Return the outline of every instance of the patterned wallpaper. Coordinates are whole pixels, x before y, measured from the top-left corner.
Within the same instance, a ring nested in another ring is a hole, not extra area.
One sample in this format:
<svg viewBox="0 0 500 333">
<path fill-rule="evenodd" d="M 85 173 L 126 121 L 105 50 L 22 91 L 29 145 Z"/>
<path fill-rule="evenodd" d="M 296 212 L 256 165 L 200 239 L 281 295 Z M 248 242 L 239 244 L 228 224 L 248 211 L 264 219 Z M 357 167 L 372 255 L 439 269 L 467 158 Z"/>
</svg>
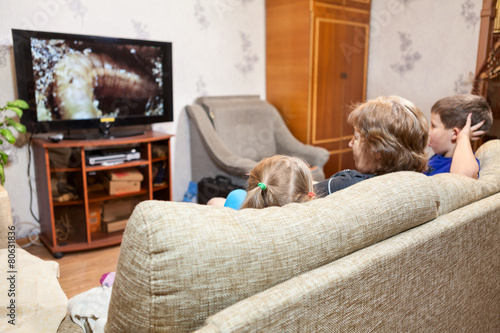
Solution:
<svg viewBox="0 0 500 333">
<path fill-rule="evenodd" d="M 185 105 L 192 104 L 197 97 L 205 95 L 225 95 L 248 94 L 265 96 L 265 9 L 264 0 L 192 0 L 179 1 L 169 0 L 122 1 L 117 12 L 116 4 L 95 0 L 2 0 L 0 6 L 0 103 L 14 99 L 16 94 L 11 34 L 12 28 L 154 40 L 173 42 L 174 98 L 174 122 L 155 125 L 153 129 L 175 134 L 173 149 L 174 200 L 181 200 L 191 178 L 188 122 L 184 109 Z M 25 138 L 21 136 L 19 147 L 4 146 L 11 156 L 6 172 L 7 181 L 5 185 L 11 200 L 13 218 L 18 227 L 18 236 L 23 236 L 36 225 L 35 218 L 39 216 L 33 163 L 28 160 L 28 151 Z M 30 176 L 33 187 L 33 199 L 30 205 L 28 183 L 28 164 L 30 164 Z"/>
<path fill-rule="evenodd" d="M 435 1 L 431 0 L 373 0 L 372 8 L 367 97 L 372 98 L 382 95 L 396 94 L 411 100 L 430 118 L 430 108 L 439 98 L 454 94 L 471 92 L 476 63 L 480 15 L 482 0 Z"/>
<path fill-rule="evenodd" d="M 173 149 L 174 200 L 181 200 L 190 179 L 189 127 L 184 107 L 202 95 L 222 95 L 255 94 L 265 97 L 265 0 L 192 0 L 178 1 L 168 0 L 122 1 L 118 12 L 114 3 L 95 0 L 2 0 L 0 6 L 0 103 L 16 98 L 12 53 L 11 28 L 39 30 L 169 41 L 173 43 L 174 79 L 174 122 L 155 125 L 154 129 L 175 134 Z M 446 1 L 424 0 L 372 0 L 372 4 L 367 97 L 372 98 L 380 95 L 397 94 L 412 100 L 430 117 L 430 108 L 437 99 L 452 94 L 470 91 L 475 65 L 479 28 L 479 17 L 482 0 L 460 0 Z M 11 199 L 13 218 L 20 234 L 31 229 L 36 223 L 32 214 L 38 217 L 38 211 L 33 163 L 29 160 L 26 139 L 20 138 L 21 147 L 6 147 L 10 152 L 10 163 L 7 169 L 7 182 L 5 186 Z M 28 184 L 33 184 L 33 203 L 30 204 Z M 30 165 L 30 179 L 28 179 L 28 165 Z"/>
</svg>

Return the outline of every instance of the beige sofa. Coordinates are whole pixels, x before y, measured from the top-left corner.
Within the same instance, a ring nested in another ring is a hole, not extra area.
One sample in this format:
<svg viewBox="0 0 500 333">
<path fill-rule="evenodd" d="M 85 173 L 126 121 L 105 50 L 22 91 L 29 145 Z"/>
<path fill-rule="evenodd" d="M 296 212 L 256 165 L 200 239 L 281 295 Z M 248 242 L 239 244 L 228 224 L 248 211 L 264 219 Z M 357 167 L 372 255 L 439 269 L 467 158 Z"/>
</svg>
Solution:
<svg viewBox="0 0 500 333">
<path fill-rule="evenodd" d="M 125 232 L 110 304 L 106 331 L 111 332 L 382 332 L 500 332 L 500 140 L 485 143 L 477 153 L 483 167 L 478 181 L 449 173 L 430 177 L 412 172 L 401 172 L 370 179 L 325 198 L 304 204 L 293 204 L 279 208 L 235 211 L 227 208 L 210 207 L 189 203 L 149 201 L 137 206 Z M 61 333 L 78 330 L 66 319 L 60 328 Z"/>
<path fill-rule="evenodd" d="M 137 206 L 125 232 L 118 263 L 117 274 L 113 289 L 106 328 L 108 332 L 264 332 L 500 332 L 500 140 L 485 143 L 477 153 L 482 165 L 479 181 L 448 173 L 429 177 L 413 172 L 401 172 L 370 179 L 320 200 L 277 208 L 235 211 L 227 208 L 210 207 L 189 203 L 147 201 Z"/>
<path fill-rule="evenodd" d="M 54 261 L 45 261 L 32 255 L 16 245 L 15 240 L 16 229 L 12 222 L 11 210 L 9 197 L 5 189 L 0 186 L 0 265 L 1 269 L 0 290 L 0 305 L 1 309 L 0 332 L 28 332 L 32 333 L 43 332 L 56 332 L 67 311 L 68 300 L 58 281 L 59 273 L 59 264 Z"/>
</svg>

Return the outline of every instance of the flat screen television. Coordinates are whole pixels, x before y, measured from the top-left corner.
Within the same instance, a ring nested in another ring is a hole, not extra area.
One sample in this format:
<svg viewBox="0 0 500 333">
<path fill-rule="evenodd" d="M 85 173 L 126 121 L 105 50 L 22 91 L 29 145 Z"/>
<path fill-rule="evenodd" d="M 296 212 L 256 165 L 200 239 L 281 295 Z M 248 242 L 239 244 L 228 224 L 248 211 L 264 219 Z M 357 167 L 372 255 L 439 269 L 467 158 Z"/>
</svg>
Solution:
<svg viewBox="0 0 500 333">
<path fill-rule="evenodd" d="M 82 130 L 77 138 L 82 139 L 81 132 L 87 133 L 86 137 L 94 138 L 98 128 L 100 135 L 112 137 L 139 134 L 135 132 L 119 131 L 110 133 L 110 129 L 116 127 L 148 124 L 173 121 L 172 56 L 172 44 L 168 42 L 105 37 L 12 29 L 14 56 L 17 80 L 18 96 L 28 102 L 31 108 L 23 114 L 21 121 L 32 133 L 44 133 L 58 131 Z"/>
</svg>

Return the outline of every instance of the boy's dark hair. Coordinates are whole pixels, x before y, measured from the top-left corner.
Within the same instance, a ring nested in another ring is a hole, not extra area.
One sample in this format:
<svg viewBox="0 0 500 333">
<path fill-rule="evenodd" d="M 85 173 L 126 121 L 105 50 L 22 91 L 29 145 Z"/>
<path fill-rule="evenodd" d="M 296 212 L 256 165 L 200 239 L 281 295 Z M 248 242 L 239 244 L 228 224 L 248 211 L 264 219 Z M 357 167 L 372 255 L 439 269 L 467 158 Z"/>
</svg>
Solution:
<svg viewBox="0 0 500 333">
<path fill-rule="evenodd" d="M 472 126 L 484 120 L 484 123 L 479 130 L 487 132 L 491 127 L 493 120 L 491 109 L 486 100 L 481 96 L 470 94 L 462 94 L 443 98 L 437 101 L 431 108 L 431 113 L 438 114 L 442 123 L 446 129 L 450 129 L 457 128 L 462 129 L 466 123 L 468 114 L 472 112 L 471 125 Z"/>
</svg>

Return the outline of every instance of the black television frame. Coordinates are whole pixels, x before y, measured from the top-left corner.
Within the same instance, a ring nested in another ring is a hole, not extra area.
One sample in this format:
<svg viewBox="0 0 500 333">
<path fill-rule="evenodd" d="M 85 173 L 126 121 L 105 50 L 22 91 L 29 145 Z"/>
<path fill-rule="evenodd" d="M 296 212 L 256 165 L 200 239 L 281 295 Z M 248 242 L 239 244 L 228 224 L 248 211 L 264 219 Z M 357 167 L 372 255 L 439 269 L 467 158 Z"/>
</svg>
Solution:
<svg viewBox="0 0 500 333">
<path fill-rule="evenodd" d="M 29 132 L 38 133 L 44 133 L 67 130 L 91 130 L 96 129 L 108 135 L 111 127 L 118 127 L 140 125 L 146 125 L 156 123 L 173 121 L 173 86 L 172 63 L 172 43 L 156 41 L 74 34 L 54 32 L 12 29 L 13 43 L 16 77 L 18 93 L 18 98 L 26 100 L 31 107 L 25 111 L 21 120 Z M 162 90 L 164 115 L 148 116 L 144 115 L 138 116 L 132 116 L 116 117 L 112 123 L 103 121 L 99 118 L 87 119 L 66 120 L 38 121 L 35 98 L 35 87 L 30 39 L 32 38 L 74 40 L 96 43 L 130 45 L 149 46 L 160 47 L 162 51 L 162 75 L 163 83 Z"/>
</svg>

